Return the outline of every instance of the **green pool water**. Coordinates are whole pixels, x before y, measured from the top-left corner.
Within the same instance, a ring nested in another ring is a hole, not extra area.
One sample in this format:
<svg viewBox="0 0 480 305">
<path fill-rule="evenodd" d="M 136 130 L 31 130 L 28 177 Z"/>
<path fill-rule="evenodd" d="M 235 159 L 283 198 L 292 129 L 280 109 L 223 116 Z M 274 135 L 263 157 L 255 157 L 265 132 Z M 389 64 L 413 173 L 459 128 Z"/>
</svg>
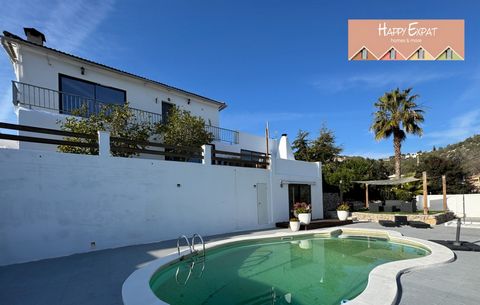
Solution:
<svg viewBox="0 0 480 305">
<path fill-rule="evenodd" d="M 242 242 L 211 249 L 206 251 L 205 260 L 200 256 L 189 258 L 159 269 L 150 280 L 150 287 L 158 298 L 170 304 L 257 304 L 311 304 L 338 305 L 343 299 L 353 299 L 365 289 L 370 271 L 378 265 L 393 261 L 422 257 L 429 254 L 427 250 L 417 247 L 390 242 L 386 239 L 369 237 L 323 237 L 310 236 L 299 239 L 273 239 Z"/>
</svg>

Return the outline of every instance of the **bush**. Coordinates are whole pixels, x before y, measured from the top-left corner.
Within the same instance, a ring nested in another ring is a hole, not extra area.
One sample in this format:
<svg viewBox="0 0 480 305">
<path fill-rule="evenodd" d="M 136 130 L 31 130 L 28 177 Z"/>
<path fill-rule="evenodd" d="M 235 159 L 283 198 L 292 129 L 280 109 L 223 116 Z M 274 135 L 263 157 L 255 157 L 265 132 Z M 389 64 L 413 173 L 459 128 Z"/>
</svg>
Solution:
<svg viewBox="0 0 480 305">
<path fill-rule="evenodd" d="M 150 123 L 138 122 L 135 118 L 133 111 L 128 106 L 126 102 L 123 106 L 113 105 L 103 105 L 99 108 L 98 112 L 88 115 L 88 110 L 86 105 L 83 107 L 72 112 L 73 116 L 66 117 L 65 120 L 56 122 L 60 125 L 61 130 L 66 131 L 80 133 L 97 135 L 97 131 L 109 131 L 111 137 L 119 137 L 126 138 L 130 140 L 143 142 L 147 141 L 151 135 L 153 126 Z M 61 152 L 98 155 L 98 148 L 89 148 L 73 146 L 61 145 L 57 148 Z M 97 138 L 93 139 L 87 139 L 72 137 L 65 137 L 64 140 L 81 143 L 89 143 L 93 144 L 97 142 Z M 139 154 L 134 153 L 118 152 L 113 152 L 112 155 L 117 156 L 128 157 Z M 128 148 L 145 148 L 145 145 L 123 144 L 121 145 Z"/>
<path fill-rule="evenodd" d="M 395 196 L 397 200 L 406 201 L 411 201 L 413 198 L 413 193 L 410 192 L 406 190 L 402 189 L 396 189 L 395 192 Z"/>
</svg>

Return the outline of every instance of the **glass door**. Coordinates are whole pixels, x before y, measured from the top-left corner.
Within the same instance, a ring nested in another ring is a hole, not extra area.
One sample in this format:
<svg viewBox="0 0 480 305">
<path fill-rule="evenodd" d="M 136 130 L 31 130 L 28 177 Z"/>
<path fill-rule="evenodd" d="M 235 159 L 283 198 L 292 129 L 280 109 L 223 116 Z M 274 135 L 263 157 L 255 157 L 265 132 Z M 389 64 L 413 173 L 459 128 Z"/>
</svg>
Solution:
<svg viewBox="0 0 480 305">
<path fill-rule="evenodd" d="M 288 191 L 289 195 L 289 211 L 290 218 L 294 216 L 293 211 L 293 207 L 295 203 L 300 202 L 306 202 L 306 203 L 311 205 L 311 186 L 307 184 L 289 184 L 288 187 L 289 187 Z"/>
</svg>

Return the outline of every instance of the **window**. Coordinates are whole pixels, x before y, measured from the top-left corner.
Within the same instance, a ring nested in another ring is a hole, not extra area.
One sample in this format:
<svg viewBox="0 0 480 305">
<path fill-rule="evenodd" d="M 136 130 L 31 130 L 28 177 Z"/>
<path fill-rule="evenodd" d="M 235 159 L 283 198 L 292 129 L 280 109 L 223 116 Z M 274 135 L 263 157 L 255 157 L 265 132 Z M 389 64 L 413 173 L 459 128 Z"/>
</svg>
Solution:
<svg viewBox="0 0 480 305">
<path fill-rule="evenodd" d="M 396 57 L 396 53 L 395 49 L 391 49 L 390 52 L 390 59 L 395 59 Z"/>
<path fill-rule="evenodd" d="M 59 90 L 61 91 L 60 98 L 60 113 L 70 113 L 76 109 L 80 109 L 83 107 L 87 107 L 87 115 L 99 112 L 100 104 L 98 102 L 105 104 L 110 104 L 123 105 L 126 101 L 126 91 L 101 85 L 84 80 L 60 74 L 59 77 Z"/>
<path fill-rule="evenodd" d="M 169 114 L 174 106 L 173 104 L 165 102 L 162 101 L 162 120 L 165 124 L 168 120 L 168 118 Z"/>
<path fill-rule="evenodd" d="M 418 59 L 424 59 L 425 57 L 425 53 L 424 49 L 419 49 L 418 52 Z"/>
<path fill-rule="evenodd" d="M 368 51 L 364 48 L 363 50 L 362 48 L 361 55 L 362 60 L 366 60 L 368 57 Z"/>
</svg>

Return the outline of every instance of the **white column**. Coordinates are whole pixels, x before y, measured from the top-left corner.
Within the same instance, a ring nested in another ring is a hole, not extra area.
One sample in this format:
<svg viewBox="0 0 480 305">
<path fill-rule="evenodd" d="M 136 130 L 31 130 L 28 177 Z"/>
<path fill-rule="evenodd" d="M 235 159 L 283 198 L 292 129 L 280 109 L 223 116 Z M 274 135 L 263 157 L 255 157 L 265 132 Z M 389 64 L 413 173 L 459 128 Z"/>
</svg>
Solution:
<svg viewBox="0 0 480 305">
<path fill-rule="evenodd" d="M 107 157 L 111 156 L 110 143 L 110 133 L 105 131 L 98 131 L 98 136 L 99 152 L 99 156 L 103 157 Z"/>
<path fill-rule="evenodd" d="M 202 146 L 203 154 L 202 152 L 203 158 L 203 162 L 201 162 L 205 165 L 211 165 L 212 163 L 212 158 L 211 160 L 212 154 L 212 146 L 207 144 Z"/>
</svg>

